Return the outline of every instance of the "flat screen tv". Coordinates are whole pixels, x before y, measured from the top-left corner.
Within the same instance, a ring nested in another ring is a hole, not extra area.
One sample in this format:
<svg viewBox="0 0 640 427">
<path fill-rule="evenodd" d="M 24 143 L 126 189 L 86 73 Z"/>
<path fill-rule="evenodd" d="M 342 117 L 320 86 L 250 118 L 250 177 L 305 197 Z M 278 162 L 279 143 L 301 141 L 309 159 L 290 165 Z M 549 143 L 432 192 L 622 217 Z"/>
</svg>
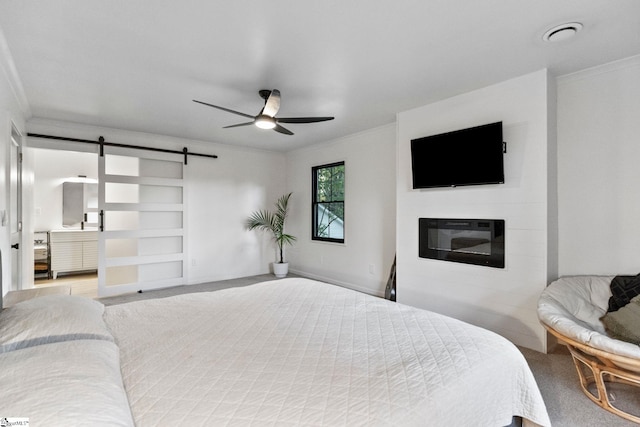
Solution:
<svg viewBox="0 0 640 427">
<path fill-rule="evenodd" d="M 412 176 L 414 189 L 504 183 L 502 121 L 489 124 L 411 140 Z"/>
</svg>

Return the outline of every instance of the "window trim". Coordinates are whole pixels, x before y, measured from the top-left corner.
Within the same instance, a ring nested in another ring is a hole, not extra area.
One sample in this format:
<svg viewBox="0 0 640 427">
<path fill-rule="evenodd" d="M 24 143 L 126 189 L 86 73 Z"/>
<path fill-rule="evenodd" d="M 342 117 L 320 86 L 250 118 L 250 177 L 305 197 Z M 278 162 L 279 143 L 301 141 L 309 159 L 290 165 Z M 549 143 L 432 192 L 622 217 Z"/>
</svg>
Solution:
<svg viewBox="0 0 640 427">
<path fill-rule="evenodd" d="M 326 164 L 324 164 L 312 167 L 312 172 L 311 176 L 312 182 L 311 214 L 311 237 L 313 241 L 317 241 L 334 243 L 345 244 L 345 234 L 344 222 L 346 214 L 345 203 L 344 197 L 340 202 L 343 204 L 343 238 L 337 238 L 321 237 L 317 235 L 317 226 L 316 222 L 317 212 L 316 206 L 327 202 L 317 202 L 317 171 L 321 169 L 329 168 L 337 166 L 345 166 L 345 160 Z M 346 172 L 346 166 L 345 168 L 345 174 Z"/>
</svg>

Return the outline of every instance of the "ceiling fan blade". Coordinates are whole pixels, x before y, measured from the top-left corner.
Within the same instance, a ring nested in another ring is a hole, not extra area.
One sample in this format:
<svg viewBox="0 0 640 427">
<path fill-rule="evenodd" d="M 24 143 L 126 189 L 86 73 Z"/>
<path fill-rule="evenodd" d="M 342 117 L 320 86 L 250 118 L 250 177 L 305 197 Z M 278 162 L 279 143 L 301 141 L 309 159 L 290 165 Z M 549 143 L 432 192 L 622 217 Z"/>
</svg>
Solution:
<svg viewBox="0 0 640 427">
<path fill-rule="evenodd" d="M 296 118 L 276 118 L 276 121 L 280 123 L 290 123 L 294 124 L 296 123 L 300 124 L 305 123 L 311 123 L 327 121 L 335 119 L 332 117 L 298 117 Z"/>
<path fill-rule="evenodd" d="M 294 135 L 294 133 L 287 129 L 281 126 L 276 124 L 276 126 L 272 129 L 275 131 L 283 134 L 290 135 Z"/>
<path fill-rule="evenodd" d="M 245 122 L 247 123 L 242 123 L 226 126 L 222 127 L 225 128 L 232 128 L 244 126 L 252 125 L 255 123 L 253 122 Z"/>
<path fill-rule="evenodd" d="M 266 101 L 263 109 L 261 113 L 268 116 L 273 117 L 276 115 L 280 107 L 280 93 L 278 89 L 273 89 L 270 94 Z"/>
<path fill-rule="evenodd" d="M 207 103 L 201 101 L 195 100 L 192 101 L 198 103 L 208 106 L 225 111 L 231 113 L 243 116 L 249 118 L 253 119 L 255 117 L 251 115 L 250 115 L 240 112 L 226 108 Z"/>
</svg>

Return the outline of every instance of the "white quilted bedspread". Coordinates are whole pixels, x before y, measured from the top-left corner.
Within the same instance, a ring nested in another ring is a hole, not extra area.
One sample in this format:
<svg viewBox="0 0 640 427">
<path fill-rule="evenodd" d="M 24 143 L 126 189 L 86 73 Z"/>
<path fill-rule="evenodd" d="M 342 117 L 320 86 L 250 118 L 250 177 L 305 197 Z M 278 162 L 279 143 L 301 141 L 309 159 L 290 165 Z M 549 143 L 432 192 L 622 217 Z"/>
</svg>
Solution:
<svg viewBox="0 0 640 427">
<path fill-rule="evenodd" d="M 489 331 L 446 317 L 331 285 L 305 279 L 292 278 L 208 293 L 191 294 L 106 307 L 105 318 L 120 347 L 122 372 L 134 419 L 138 426 L 176 425 L 201 426 L 235 425 L 284 426 L 326 425 L 447 426 L 505 426 L 515 414 L 541 425 L 550 425 L 546 409 L 534 379 L 521 353 L 508 341 Z"/>
</svg>

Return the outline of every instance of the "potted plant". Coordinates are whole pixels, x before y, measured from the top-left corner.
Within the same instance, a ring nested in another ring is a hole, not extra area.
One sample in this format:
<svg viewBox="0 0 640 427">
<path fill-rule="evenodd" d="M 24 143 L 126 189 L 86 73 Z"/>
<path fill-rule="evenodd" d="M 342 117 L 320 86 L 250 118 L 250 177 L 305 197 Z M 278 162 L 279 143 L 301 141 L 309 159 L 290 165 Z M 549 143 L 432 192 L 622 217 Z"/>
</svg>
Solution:
<svg viewBox="0 0 640 427">
<path fill-rule="evenodd" d="M 288 262 L 284 262 L 283 251 L 283 247 L 287 244 L 293 245 L 297 237 L 284 232 L 286 218 L 288 214 L 288 202 L 292 193 L 288 193 L 280 197 L 275 204 L 276 208 L 276 212 L 271 212 L 267 210 L 260 210 L 252 213 L 245 223 L 248 230 L 258 229 L 271 232 L 279 250 L 279 261 L 273 263 L 274 273 L 276 277 L 280 278 L 285 277 L 288 273 Z"/>
</svg>

